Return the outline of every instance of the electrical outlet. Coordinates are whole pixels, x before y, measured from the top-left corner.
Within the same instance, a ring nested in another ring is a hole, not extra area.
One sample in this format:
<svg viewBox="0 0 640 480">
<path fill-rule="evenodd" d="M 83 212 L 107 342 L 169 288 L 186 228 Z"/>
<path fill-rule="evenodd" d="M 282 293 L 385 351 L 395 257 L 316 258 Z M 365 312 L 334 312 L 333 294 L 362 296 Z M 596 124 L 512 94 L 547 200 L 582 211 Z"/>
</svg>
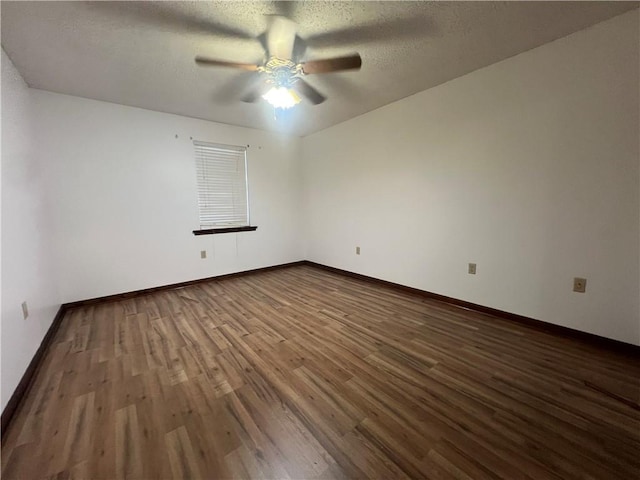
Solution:
<svg viewBox="0 0 640 480">
<path fill-rule="evenodd" d="M 359 255 L 360 255 L 360 247 L 358 246 L 356 246 L 356 254 Z"/>
<path fill-rule="evenodd" d="M 472 274 L 475 275 L 476 273 L 476 263 L 469 263 L 468 266 L 468 274 Z"/>
<path fill-rule="evenodd" d="M 200 253 L 201 257 L 201 259 L 206 259 L 207 255 L 207 254 L 206 250 L 202 250 Z"/>
<path fill-rule="evenodd" d="M 576 292 L 581 293 L 585 293 L 586 289 L 586 284 L 587 280 L 585 278 L 581 278 L 575 277 L 573 281 L 573 291 Z"/>
<path fill-rule="evenodd" d="M 27 319 L 29 315 L 27 303 L 25 300 L 21 305 L 23 314 L 23 319 L 25 320 Z"/>
</svg>

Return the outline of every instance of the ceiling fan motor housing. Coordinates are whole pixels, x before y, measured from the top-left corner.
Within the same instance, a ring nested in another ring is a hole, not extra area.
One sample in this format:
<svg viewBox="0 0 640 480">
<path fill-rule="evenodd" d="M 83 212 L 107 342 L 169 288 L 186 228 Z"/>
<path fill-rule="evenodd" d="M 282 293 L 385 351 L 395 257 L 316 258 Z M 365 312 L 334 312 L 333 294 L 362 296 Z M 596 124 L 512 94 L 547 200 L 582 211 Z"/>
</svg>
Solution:
<svg viewBox="0 0 640 480">
<path fill-rule="evenodd" d="M 259 71 L 265 75 L 267 83 L 272 84 L 278 87 L 290 88 L 298 79 L 302 71 L 300 64 L 296 64 L 290 60 L 282 59 L 272 56 L 263 67 L 259 67 Z"/>
</svg>

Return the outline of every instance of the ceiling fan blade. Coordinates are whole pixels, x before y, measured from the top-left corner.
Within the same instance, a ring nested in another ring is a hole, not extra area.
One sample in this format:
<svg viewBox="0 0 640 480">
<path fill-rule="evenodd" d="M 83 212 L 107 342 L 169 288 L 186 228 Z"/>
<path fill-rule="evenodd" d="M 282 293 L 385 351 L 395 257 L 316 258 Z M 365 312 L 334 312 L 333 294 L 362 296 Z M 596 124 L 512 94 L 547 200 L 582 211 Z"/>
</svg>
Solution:
<svg viewBox="0 0 640 480">
<path fill-rule="evenodd" d="M 303 58 L 308 46 L 306 42 L 302 38 L 295 34 L 295 37 L 290 57 L 294 62 L 299 62 Z M 270 51 L 268 42 L 267 37 L 267 31 L 256 37 L 256 38 L 260 43 L 266 54 L 267 59 L 271 57 L 272 55 Z M 288 3 L 294 3 L 293 1 Z"/>
<path fill-rule="evenodd" d="M 242 102 L 249 103 L 256 103 L 261 97 L 263 93 L 260 89 L 255 89 L 247 93 L 241 98 Z"/>
<path fill-rule="evenodd" d="M 260 43 L 266 55 L 267 59 L 271 57 L 271 55 L 269 49 L 267 38 L 267 32 L 263 32 L 263 33 L 256 37 L 256 38 Z"/>
<path fill-rule="evenodd" d="M 270 24 L 267 33 L 267 42 L 269 55 L 285 60 L 291 59 L 296 35 L 296 24 L 287 18 L 280 16 L 274 15 L 270 17 Z"/>
<path fill-rule="evenodd" d="M 317 105 L 323 103 L 327 98 L 319 92 L 317 90 L 302 79 L 298 79 L 292 86 L 292 88 L 308 99 L 312 104 Z"/>
<path fill-rule="evenodd" d="M 304 37 L 308 44 L 314 48 L 331 47 L 339 46 L 344 47 L 374 43 L 385 43 L 389 41 L 407 39 L 417 39 L 433 34 L 435 28 L 431 20 L 422 16 L 412 16 L 381 22 L 377 21 L 355 25 L 351 25 L 345 28 L 328 31 Z M 385 35 L 380 34 L 380 27 L 384 27 Z"/>
<path fill-rule="evenodd" d="M 305 40 L 304 40 L 296 34 L 293 46 L 292 55 L 291 57 L 294 63 L 299 63 L 304 57 L 308 46 Z"/>
<path fill-rule="evenodd" d="M 196 63 L 201 66 L 213 66 L 228 67 L 240 69 L 248 71 L 257 71 L 259 67 L 254 64 L 241 63 L 225 61 L 213 59 L 206 58 L 198 56 L 194 59 Z"/>
<path fill-rule="evenodd" d="M 239 71 L 231 75 L 229 79 L 214 91 L 212 95 L 212 100 L 216 103 L 224 105 L 230 105 L 243 98 L 246 93 L 251 91 L 264 82 L 260 75 L 253 72 Z"/>
<path fill-rule="evenodd" d="M 134 21 L 159 27 L 177 32 L 191 34 L 203 34 L 220 38 L 229 38 L 253 40 L 254 36 L 240 28 L 225 24 L 210 18 L 203 18 L 194 13 L 190 13 L 180 5 L 180 2 L 154 2 L 132 1 L 99 1 L 78 3 L 78 8 L 90 8 L 112 16 L 120 20 Z"/>
<path fill-rule="evenodd" d="M 252 86 L 242 98 L 241 101 L 248 103 L 254 103 L 258 101 L 271 87 L 271 85 L 267 85 L 260 77 Z"/>
<path fill-rule="evenodd" d="M 360 55 L 356 53 L 352 55 L 343 57 L 338 57 L 330 59 L 310 61 L 301 64 L 304 74 L 314 74 L 325 73 L 348 70 L 357 70 L 361 68 L 362 62 Z"/>
</svg>

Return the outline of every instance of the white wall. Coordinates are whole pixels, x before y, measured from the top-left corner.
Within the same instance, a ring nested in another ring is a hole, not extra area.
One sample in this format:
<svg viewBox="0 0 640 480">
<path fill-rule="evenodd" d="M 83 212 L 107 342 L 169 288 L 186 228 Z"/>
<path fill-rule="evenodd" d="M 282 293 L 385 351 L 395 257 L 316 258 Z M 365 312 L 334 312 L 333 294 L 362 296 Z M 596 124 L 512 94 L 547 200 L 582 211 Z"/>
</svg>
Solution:
<svg viewBox="0 0 640 480">
<path fill-rule="evenodd" d="M 42 165 L 43 158 L 36 155 L 33 149 L 33 133 L 31 120 L 29 89 L 3 50 L 1 54 L 2 134 L 1 168 L 2 172 L 1 248 L 1 294 L 2 298 L 0 324 L 2 332 L 1 359 L 1 408 L 4 408 L 42 340 L 55 315 L 60 303 L 52 270 L 51 237 L 51 222 L 46 210 L 47 202 Z M 30 316 L 24 321 L 20 304 L 27 300 Z"/>
<path fill-rule="evenodd" d="M 639 171 L 638 14 L 636 10 L 338 125 L 303 139 L 306 234 L 306 259 L 635 344 L 640 344 Z M 587 294 L 572 293 L 573 276 L 587 277 Z M 468 261 L 478 263 L 476 276 L 466 274 Z M 355 256 L 355 246 L 362 247 L 362 255 Z"/>
<path fill-rule="evenodd" d="M 301 260 L 299 190 L 300 140 L 296 138 L 36 90 L 32 90 L 38 150 L 47 157 L 46 173 L 52 186 L 51 212 L 53 223 L 51 235 L 57 254 L 57 276 L 63 303 Z M 199 229 L 193 144 L 189 137 L 199 140 L 238 145 L 249 145 L 248 154 L 251 224 L 259 226 L 257 231 L 195 237 L 191 230 Z M 200 259 L 200 250 L 207 250 L 208 259 Z"/>
</svg>

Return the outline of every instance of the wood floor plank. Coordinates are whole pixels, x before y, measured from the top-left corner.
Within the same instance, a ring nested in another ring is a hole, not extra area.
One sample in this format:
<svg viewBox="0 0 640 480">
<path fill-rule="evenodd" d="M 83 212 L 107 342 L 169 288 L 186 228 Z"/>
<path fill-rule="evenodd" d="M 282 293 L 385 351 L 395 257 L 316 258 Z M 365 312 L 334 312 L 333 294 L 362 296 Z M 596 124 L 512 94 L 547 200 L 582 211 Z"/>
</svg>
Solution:
<svg viewBox="0 0 640 480">
<path fill-rule="evenodd" d="M 141 442 L 136 405 L 132 404 L 115 412 L 115 416 L 116 430 L 115 428 L 116 440 L 116 474 L 118 478 L 128 479 L 131 478 L 139 478 L 142 476 L 141 447 Z"/>
<path fill-rule="evenodd" d="M 75 397 L 71 410 L 66 435 L 62 449 L 61 455 L 57 456 L 54 465 L 59 462 L 59 464 L 52 473 L 60 472 L 71 468 L 89 458 L 90 451 L 92 440 L 94 434 L 93 425 L 93 418 L 95 411 L 94 405 L 95 393 L 93 391 L 89 393 Z"/>
<path fill-rule="evenodd" d="M 172 478 L 177 479 L 198 479 L 205 478 L 200 471 L 189 435 L 185 426 L 181 426 L 165 435 L 166 446 L 172 473 Z"/>
<path fill-rule="evenodd" d="M 602 348 L 407 293 L 307 266 L 297 266 L 209 282 L 109 303 L 74 308 L 66 314 L 26 399 L 16 414 L 2 446 L 2 477 L 8 479 L 220 478 L 313 479 L 377 478 L 480 479 L 627 479 L 640 478 L 640 358 Z"/>
</svg>

